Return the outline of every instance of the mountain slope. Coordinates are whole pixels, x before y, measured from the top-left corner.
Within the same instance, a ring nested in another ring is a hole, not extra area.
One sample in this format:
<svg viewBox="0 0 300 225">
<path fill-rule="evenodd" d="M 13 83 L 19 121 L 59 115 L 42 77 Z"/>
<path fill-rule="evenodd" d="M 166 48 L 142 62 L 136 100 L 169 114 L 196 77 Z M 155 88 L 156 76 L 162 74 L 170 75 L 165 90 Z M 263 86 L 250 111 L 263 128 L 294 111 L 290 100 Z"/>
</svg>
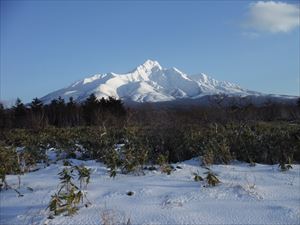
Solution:
<svg viewBox="0 0 300 225">
<path fill-rule="evenodd" d="M 196 99 L 208 95 L 225 94 L 229 96 L 245 96 L 254 95 L 259 96 L 263 94 L 256 92 L 241 88 L 238 85 L 223 81 L 218 81 L 202 73 L 201 74 L 191 75 L 186 74 L 173 67 L 168 69 L 162 67 L 157 61 L 147 60 L 144 64 L 140 65 L 130 72 L 122 74 L 111 73 L 101 74 L 97 74 L 74 83 L 68 87 L 53 92 L 41 98 L 44 103 L 49 103 L 51 100 L 60 96 L 66 100 L 67 100 L 71 97 L 78 102 L 85 100 L 89 95 L 93 93 L 99 98 L 111 96 L 117 98 L 123 99 L 124 101 L 143 102 L 158 102 L 171 101 L 181 99 Z"/>
</svg>

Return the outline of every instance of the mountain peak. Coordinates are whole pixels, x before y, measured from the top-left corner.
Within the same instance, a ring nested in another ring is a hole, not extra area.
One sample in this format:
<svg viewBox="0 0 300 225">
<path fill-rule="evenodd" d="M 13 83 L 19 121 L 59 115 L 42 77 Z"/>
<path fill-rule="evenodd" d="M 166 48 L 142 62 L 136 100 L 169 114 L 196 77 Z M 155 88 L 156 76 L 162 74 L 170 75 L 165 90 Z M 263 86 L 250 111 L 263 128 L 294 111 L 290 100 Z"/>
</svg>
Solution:
<svg viewBox="0 0 300 225">
<path fill-rule="evenodd" d="M 162 69 L 162 68 L 158 61 L 147 59 L 149 60 L 147 60 L 142 64 L 138 67 L 142 67 L 148 70 L 152 70 L 154 68 Z"/>
</svg>

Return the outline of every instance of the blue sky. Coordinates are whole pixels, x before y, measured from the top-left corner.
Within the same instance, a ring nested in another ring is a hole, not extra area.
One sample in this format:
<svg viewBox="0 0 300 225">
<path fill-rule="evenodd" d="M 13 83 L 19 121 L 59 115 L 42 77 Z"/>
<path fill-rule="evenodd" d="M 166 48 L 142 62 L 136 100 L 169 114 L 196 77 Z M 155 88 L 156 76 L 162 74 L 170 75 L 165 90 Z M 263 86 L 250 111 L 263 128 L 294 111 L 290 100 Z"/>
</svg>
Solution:
<svg viewBox="0 0 300 225">
<path fill-rule="evenodd" d="M 26 102 L 68 85 L 75 81 L 97 73 L 114 72 L 127 72 L 148 59 L 158 60 L 163 67 L 176 67 L 184 72 L 191 74 L 203 72 L 216 79 L 229 81 L 249 89 L 269 93 L 299 95 L 299 1 L 269 2 L 243 1 L 111 1 L 1 1 L 1 100 L 12 100 L 19 97 Z"/>
</svg>

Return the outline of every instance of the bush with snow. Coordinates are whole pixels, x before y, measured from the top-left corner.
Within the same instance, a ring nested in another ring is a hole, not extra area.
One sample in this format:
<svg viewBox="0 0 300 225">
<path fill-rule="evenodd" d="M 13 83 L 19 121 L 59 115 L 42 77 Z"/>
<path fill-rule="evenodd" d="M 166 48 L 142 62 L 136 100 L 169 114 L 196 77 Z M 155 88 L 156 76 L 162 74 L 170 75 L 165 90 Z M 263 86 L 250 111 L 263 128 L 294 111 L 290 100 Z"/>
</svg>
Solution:
<svg viewBox="0 0 300 225">
<path fill-rule="evenodd" d="M 58 173 L 60 181 L 59 189 L 58 189 L 57 193 L 53 194 L 51 198 L 50 202 L 48 206 L 49 210 L 54 213 L 55 216 L 60 214 L 64 214 L 70 216 L 75 214 L 79 208 L 80 203 L 82 203 L 86 200 L 85 206 L 87 207 L 90 203 L 86 197 L 86 192 L 81 189 L 83 183 L 85 183 L 85 188 L 89 182 L 90 176 L 90 170 L 82 165 L 80 166 L 68 166 L 64 167 L 62 171 Z M 78 173 L 78 179 L 80 182 L 80 187 L 76 186 L 74 179 L 75 175 L 74 173 L 75 169 Z M 52 218 L 52 215 L 49 216 Z"/>
</svg>

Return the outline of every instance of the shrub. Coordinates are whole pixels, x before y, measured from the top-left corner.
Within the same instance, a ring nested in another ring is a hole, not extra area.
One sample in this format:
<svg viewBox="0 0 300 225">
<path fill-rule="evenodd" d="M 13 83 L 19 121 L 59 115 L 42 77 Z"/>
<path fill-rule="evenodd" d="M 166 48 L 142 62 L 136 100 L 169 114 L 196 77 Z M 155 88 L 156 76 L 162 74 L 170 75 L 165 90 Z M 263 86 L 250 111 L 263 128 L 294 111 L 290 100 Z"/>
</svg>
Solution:
<svg viewBox="0 0 300 225">
<path fill-rule="evenodd" d="M 209 168 L 207 172 L 204 173 L 207 174 L 206 179 L 207 182 L 209 186 L 215 186 L 220 183 L 220 180 L 218 179 L 216 174 L 214 173 L 213 173 Z"/>
<path fill-rule="evenodd" d="M 203 164 L 205 165 L 209 165 L 213 163 L 217 163 L 228 164 L 232 158 L 230 150 L 230 146 L 229 146 L 227 138 L 224 133 L 225 132 L 219 133 L 209 133 L 206 139 L 202 144 L 202 148 L 201 149 L 203 153 L 202 160 Z"/>
<path fill-rule="evenodd" d="M 16 148 L 4 146 L 3 144 L 0 144 L 0 163 L 1 161 L 0 168 L 0 190 L 4 189 L 8 190 L 9 186 L 6 180 L 6 175 L 9 174 L 20 174 L 21 172 L 21 167 L 20 162 L 18 159 L 17 153 L 15 149 Z M 20 176 L 19 178 L 19 187 L 20 185 Z M 18 191 L 19 195 L 21 194 Z"/>
<path fill-rule="evenodd" d="M 105 162 L 107 166 L 109 169 L 110 177 L 115 177 L 117 173 L 117 169 L 120 164 L 119 158 L 117 152 L 115 150 L 111 150 L 113 151 L 107 152 L 105 159 Z"/>
<path fill-rule="evenodd" d="M 87 199 L 84 192 L 74 183 L 74 168 L 78 171 L 79 175 L 78 179 L 81 181 L 82 178 L 88 178 L 84 174 L 84 177 L 79 171 L 89 171 L 83 166 L 80 167 L 71 167 L 65 168 L 60 172 L 58 173 L 60 181 L 60 186 L 58 192 L 51 196 L 51 199 L 48 208 L 51 210 L 49 211 L 54 213 L 54 215 L 58 215 L 64 213 L 69 216 L 75 214 L 79 208 L 78 207 L 81 201 L 83 203 L 84 197 L 88 202 L 84 205 L 87 207 L 90 203 Z M 88 183 L 86 180 L 86 185 Z M 89 172 L 88 175 L 89 178 Z"/>
<path fill-rule="evenodd" d="M 171 165 L 167 163 L 167 159 L 166 156 L 165 156 L 161 154 L 160 154 L 157 159 L 157 161 L 160 167 L 160 169 L 162 173 L 167 173 L 165 174 L 170 175 L 173 169 L 172 169 Z"/>
<path fill-rule="evenodd" d="M 144 164 L 147 162 L 148 156 L 148 145 L 144 141 L 144 137 L 140 137 L 138 130 L 134 129 L 135 128 L 129 129 L 126 128 L 124 132 L 124 136 L 119 136 L 119 140 L 112 146 L 114 146 L 113 150 L 111 147 L 107 149 L 105 157 L 105 162 L 109 169 L 111 177 L 115 177 L 118 169 L 120 167 L 121 173 L 125 174 L 132 173 L 138 174 L 143 171 Z"/>
<path fill-rule="evenodd" d="M 75 166 L 76 171 L 77 169 L 78 175 L 78 179 L 80 182 L 80 188 L 85 187 L 83 188 L 87 188 L 87 186 L 89 183 L 90 179 L 91 169 L 87 169 L 84 165 L 79 165 L 81 166 Z"/>
<path fill-rule="evenodd" d="M 285 163 L 285 161 L 280 161 L 279 166 L 279 167 L 281 170 L 282 171 L 286 171 L 293 168 L 291 164 L 291 160 L 289 158 L 288 163 Z"/>
<path fill-rule="evenodd" d="M 194 177 L 194 181 L 199 182 L 199 181 L 203 181 L 204 179 L 200 176 L 199 171 L 195 172 L 192 173 Z"/>
</svg>

